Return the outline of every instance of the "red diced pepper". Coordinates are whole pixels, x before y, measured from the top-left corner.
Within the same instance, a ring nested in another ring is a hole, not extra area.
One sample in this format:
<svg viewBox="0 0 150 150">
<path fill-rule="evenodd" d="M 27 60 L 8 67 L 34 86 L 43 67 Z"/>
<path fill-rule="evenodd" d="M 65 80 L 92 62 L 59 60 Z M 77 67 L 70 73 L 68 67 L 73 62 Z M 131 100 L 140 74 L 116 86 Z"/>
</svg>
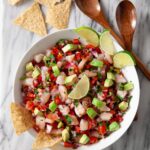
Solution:
<svg viewBox="0 0 150 150">
<path fill-rule="evenodd" d="M 37 80 L 39 84 L 42 83 L 42 76 L 40 74 L 37 78 Z"/>
<path fill-rule="evenodd" d="M 46 105 L 38 105 L 38 109 L 41 111 L 46 111 L 47 107 Z"/>
<path fill-rule="evenodd" d="M 79 126 L 75 126 L 75 130 L 77 133 L 81 133 L 80 128 Z"/>
<path fill-rule="evenodd" d="M 61 61 L 63 57 L 63 56 L 60 52 L 57 56 L 57 61 Z"/>
<path fill-rule="evenodd" d="M 55 104 L 59 104 L 58 105 L 62 103 L 62 100 L 58 97 L 56 97 L 54 101 L 57 103 Z"/>
<path fill-rule="evenodd" d="M 68 147 L 72 148 L 73 146 L 73 144 L 68 142 L 64 142 L 64 147 Z"/>
<path fill-rule="evenodd" d="M 79 39 L 73 39 L 73 44 L 80 44 L 80 43 Z"/>
<path fill-rule="evenodd" d="M 88 130 L 89 130 L 95 127 L 96 125 L 96 120 L 88 119 Z"/>
<path fill-rule="evenodd" d="M 96 47 L 91 44 L 89 44 L 85 46 L 87 47 L 85 48 L 92 49 Z"/>
<path fill-rule="evenodd" d="M 31 98 L 35 98 L 35 94 L 31 93 L 27 93 L 27 97 Z"/>
<path fill-rule="evenodd" d="M 100 135 L 105 135 L 107 131 L 106 125 L 104 124 L 103 124 L 99 126 L 98 129 Z"/>
<path fill-rule="evenodd" d="M 93 136 L 91 137 L 90 138 L 90 144 L 94 144 L 94 143 L 98 142 L 98 138 Z"/>
<path fill-rule="evenodd" d="M 75 58 L 77 61 L 81 60 L 81 56 L 82 57 L 80 52 L 78 52 L 75 54 Z"/>
<path fill-rule="evenodd" d="M 57 56 L 59 52 L 58 48 L 54 47 L 52 50 L 52 54 L 55 54 L 53 55 Z"/>
<path fill-rule="evenodd" d="M 29 110 L 33 110 L 34 108 L 34 103 L 31 101 L 27 101 L 26 106 L 27 109 Z"/>
</svg>

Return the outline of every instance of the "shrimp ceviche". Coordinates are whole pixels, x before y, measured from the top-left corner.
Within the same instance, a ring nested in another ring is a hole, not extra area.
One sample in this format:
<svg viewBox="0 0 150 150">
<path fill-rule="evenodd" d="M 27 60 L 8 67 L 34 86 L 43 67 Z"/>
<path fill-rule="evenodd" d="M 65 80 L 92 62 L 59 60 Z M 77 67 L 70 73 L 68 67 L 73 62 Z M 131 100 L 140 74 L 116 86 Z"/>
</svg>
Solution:
<svg viewBox="0 0 150 150">
<path fill-rule="evenodd" d="M 21 80 L 22 86 L 23 103 L 26 109 L 32 112 L 32 115 L 35 122 L 34 129 L 38 132 L 42 130 L 46 132 L 46 134 L 60 136 L 65 147 L 69 147 L 76 148 L 82 145 L 93 144 L 106 137 L 121 127 L 120 123 L 123 121 L 123 114 L 127 111 L 131 97 L 130 91 L 132 90 L 133 84 L 126 79 L 121 69 L 114 67 L 112 56 L 101 50 L 98 46 L 94 46 L 91 44 L 82 44 L 79 39 L 67 40 L 69 39 L 61 39 L 52 47 L 34 56 L 33 60 L 27 63 L 25 68 L 26 70 L 24 75 Z"/>
</svg>

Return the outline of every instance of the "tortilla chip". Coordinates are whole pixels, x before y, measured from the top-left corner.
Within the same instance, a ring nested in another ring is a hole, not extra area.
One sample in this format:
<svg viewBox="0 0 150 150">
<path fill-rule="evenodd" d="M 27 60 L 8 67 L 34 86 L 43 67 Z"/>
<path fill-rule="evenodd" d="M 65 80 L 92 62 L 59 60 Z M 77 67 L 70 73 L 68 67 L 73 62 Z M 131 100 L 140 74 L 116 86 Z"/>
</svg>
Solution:
<svg viewBox="0 0 150 150">
<path fill-rule="evenodd" d="M 41 131 L 40 131 L 37 136 L 32 146 L 32 149 L 40 149 L 53 147 L 54 145 L 60 142 L 61 142 L 62 138 L 61 136 L 55 136 L 55 137 L 48 134 L 45 133 L 47 132 Z"/>
<path fill-rule="evenodd" d="M 59 29 L 67 28 L 69 20 L 71 6 L 71 2 L 73 1 L 69 0 L 65 0 L 59 3 L 56 3 L 56 0 L 51 0 L 51 5 L 49 6 L 47 11 L 46 22 L 52 26 Z"/>
<path fill-rule="evenodd" d="M 15 129 L 17 135 L 19 135 L 24 132 L 33 127 L 34 123 L 34 121 L 31 113 L 26 109 L 20 105 L 15 103 L 11 103 L 11 116 L 13 123 L 13 125 Z"/>
<path fill-rule="evenodd" d="M 45 35 L 47 34 L 46 27 L 43 16 L 42 17 L 42 13 L 40 7 L 38 3 L 34 3 L 33 5 L 24 12 L 18 17 L 14 20 L 14 22 L 15 24 L 20 26 L 32 32 L 37 33 L 37 34 L 43 36 L 41 35 Z"/>
<path fill-rule="evenodd" d="M 23 0 L 9 0 L 9 4 L 14 5 L 15 5 L 21 2 Z"/>
<path fill-rule="evenodd" d="M 33 1 L 37 2 L 42 5 L 49 6 L 50 6 L 51 2 L 51 0 L 35 0 Z"/>
</svg>

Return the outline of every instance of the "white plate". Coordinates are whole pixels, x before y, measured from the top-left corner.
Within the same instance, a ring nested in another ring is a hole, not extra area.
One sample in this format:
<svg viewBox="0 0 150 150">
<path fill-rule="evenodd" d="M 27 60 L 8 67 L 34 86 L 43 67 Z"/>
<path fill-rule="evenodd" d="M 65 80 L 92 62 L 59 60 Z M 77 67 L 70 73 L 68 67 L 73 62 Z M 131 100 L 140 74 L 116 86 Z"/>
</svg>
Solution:
<svg viewBox="0 0 150 150">
<path fill-rule="evenodd" d="M 99 150 L 103 149 L 112 144 L 120 138 L 130 126 L 134 118 L 138 108 L 140 91 L 139 88 L 139 82 L 138 78 L 137 73 L 134 66 L 130 66 L 132 67 L 127 67 L 123 69 L 123 72 L 128 81 L 132 81 L 134 85 L 134 88 L 131 94 L 133 96 L 130 103 L 130 107 L 127 112 L 124 116 L 124 120 L 121 124 L 121 128 L 104 139 L 95 144 L 86 146 L 79 147 L 78 150 L 91 150 L 91 149 L 95 150 Z M 63 39 L 72 39 L 80 37 L 70 29 L 68 30 L 62 30 L 49 35 L 45 37 L 32 46 L 24 55 L 20 62 L 16 72 L 15 81 L 14 79 L 13 97 L 15 98 L 13 98 L 15 102 L 22 103 L 21 88 L 21 83 L 19 79 L 23 76 L 26 63 L 33 59 L 33 56 L 38 53 L 43 52 L 45 52 L 46 49 L 50 47 L 53 47 L 58 40 Z M 60 145 L 58 145 L 51 149 L 60 150 L 58 149 L 65 150 L 67 149 Z M 114 43 L 117 51 L 123 50 L 122 49 L 115 41 Z M 33 135 L 35 135 L 35 132 L 32 128 L 29 132 Z M 84 44 L 85 42 L 85 40 L 81 38 L 81 40 Z M 68 147 L 67 150 L 69 150 Z"/>
</svg>

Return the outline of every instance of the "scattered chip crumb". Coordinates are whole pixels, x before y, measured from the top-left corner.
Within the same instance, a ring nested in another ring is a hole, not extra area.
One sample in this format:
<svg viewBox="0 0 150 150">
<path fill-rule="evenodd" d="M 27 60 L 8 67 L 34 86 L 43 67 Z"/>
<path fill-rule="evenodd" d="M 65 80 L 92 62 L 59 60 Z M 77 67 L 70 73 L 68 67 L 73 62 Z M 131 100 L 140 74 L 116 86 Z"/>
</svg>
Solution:
<svg viewBox="0 0 150 150">
<path fill-rule="evenodd" d="M 25 29 L 38 34 L 38 35 L 42 36 L 47 34 L 46 27 L 42 13 L 40 7 L 38 3 L 34 3 L 34 4 L 19 16 L 14 20 L 14 22 L 15 24 L 20 26 L 24 28 Z"/>
<path fill-rule="evenodd" d="M 23 1 L 21 0 L 8 0 L 9 4 L 14 5 L 18 4 L 19 3 Z"/>
<path fill-rule="evenodd" d="M 55 0 L 51 0 L 51 4 L 48 8 L 47 10 L 46 21 L 47 23 L 56 28 L 59 29 L 67 28 L 69 20 L 71 5 L 71 0 L 68 0 L 60 1 L 60 3 L 59 3 Z M 56 3 L 56 1 L 57 2 L 57 6 Z"/>
<path fill-rule="evenodd" d="M 49 148 L 55 145 L 56 144 L 61 142 L 62 138 L 61 136 L 56 136 L 54 137 L 48 134 L 45 133 L 47 132 L 41 131 L 40 131 L 37 136 L 32 146 L 32 149 L 34 150 L 38 150 L 46 148 Z"/>
<path fill-rule="evenodd" d="M 26 109 L 20 105 L 15 103 L 11 103 L 11 116 L 13 123 L 13 125 L 15 129 L 17 135 L 19 135 L 24 132 L 33 127 L 34 123 L 34 121 L 31 113 Z"/>
</svg>

